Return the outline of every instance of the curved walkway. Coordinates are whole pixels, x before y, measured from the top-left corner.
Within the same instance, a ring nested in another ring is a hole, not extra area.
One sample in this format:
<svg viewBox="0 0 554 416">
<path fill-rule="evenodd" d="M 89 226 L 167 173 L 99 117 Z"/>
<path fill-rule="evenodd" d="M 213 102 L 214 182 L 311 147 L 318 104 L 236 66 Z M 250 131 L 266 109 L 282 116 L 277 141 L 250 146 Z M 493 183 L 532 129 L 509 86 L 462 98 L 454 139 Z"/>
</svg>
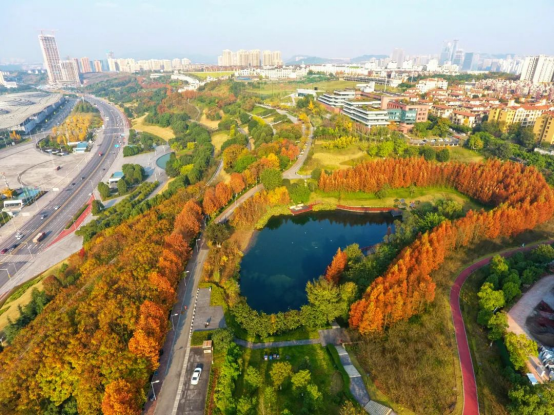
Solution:
<svg viewBox="0 0 554 416">
<path fill-rule="evenodd" d="M 528 251 L 542 244 L 552 244 L 554 240 L 548 240 L 517 248 L 508 250 L 490 255 L 472 264 L 463 270 L 457 277 L 451 289 L 450 296 L 450 303 L 459 356 L 463 382 L 463 392 L 464 396 L 463 411 L 463 415 L 475 415 L 479 414 L 479 410 L 478 395 L 473 364 L 462 314 L 460 306 L 460 294 L 462 286 L 470 275 L 477 270 L 488 264 L 494 255 L 499 254 L 504 257 L 509 257 L 518 252 Z"/>
</svg>

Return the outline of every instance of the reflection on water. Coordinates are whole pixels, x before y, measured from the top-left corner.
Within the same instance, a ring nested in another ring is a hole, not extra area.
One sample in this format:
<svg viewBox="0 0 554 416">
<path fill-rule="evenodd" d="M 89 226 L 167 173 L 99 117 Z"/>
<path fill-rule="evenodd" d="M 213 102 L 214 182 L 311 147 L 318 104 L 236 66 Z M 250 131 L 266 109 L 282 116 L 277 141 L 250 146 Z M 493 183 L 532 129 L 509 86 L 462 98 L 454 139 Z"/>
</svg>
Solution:
<svg viewBox="0 0 554 416">
<path fill-rule="evenodd" d="M 297 309 L 307 302 L 305 290 L 306 283 L 324 273 L 338 247 L 344 248 L 351 244 L 356 243 L 363 247 L 381 243 L 393 221 L 390 213 L 375 213 L 365 214 L 336 211 L 323 211 L 291 216 L 281 216 L 272 218 L 264 229 L 257 233 L 255 241 L 245 255 L 241 263 L 241 293 L 247 297 L 248 303 L 253 309 L 269 313 Z"/>
</svg>

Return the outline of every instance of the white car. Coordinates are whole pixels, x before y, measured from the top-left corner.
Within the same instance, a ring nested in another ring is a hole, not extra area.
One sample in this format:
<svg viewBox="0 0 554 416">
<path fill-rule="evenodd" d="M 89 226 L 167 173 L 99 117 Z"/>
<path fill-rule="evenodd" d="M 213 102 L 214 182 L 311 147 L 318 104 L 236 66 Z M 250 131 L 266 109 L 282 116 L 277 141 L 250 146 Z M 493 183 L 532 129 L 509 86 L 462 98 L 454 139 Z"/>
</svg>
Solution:
<svg viewBox="0 0 554 416">
<path fill-rule="evenodd" d="M 199 367 L 196 367 L 193 373 L 191 380 L 191 384 L 193 385 L 197 385 L 199 381 L 202 371 L 203 370 Z"/>
</svg>

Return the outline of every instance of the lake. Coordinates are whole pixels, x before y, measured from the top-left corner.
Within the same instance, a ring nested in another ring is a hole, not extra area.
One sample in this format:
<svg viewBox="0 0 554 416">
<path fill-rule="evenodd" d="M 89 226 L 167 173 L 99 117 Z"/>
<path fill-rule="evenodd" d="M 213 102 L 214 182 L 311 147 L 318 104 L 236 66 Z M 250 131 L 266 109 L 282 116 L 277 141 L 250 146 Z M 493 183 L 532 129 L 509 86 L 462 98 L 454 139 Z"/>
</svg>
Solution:
<svg viewBox="0 0 554 416">
<path fill-rule="evenodd" d="M 165 169 L 166 165 L 170 158 L 171 154 L 172 153 L 168 153 L 158 158 L 156 161 L 157 166 L 161 168 L 161 169 Z"/>
<path fill-rule="evenodd" d="M 390 213 L 355 213 L 340 211 L 321 211 L 291 216 L 279 216 L 271 218 L 265 228 L 255 233 L 254 238 L 241 263 L 240 278 L 241 294 L 246 297 L 249 305 L 255 310 L 270 313 L 298 309 L 307 302 L 305 287 L 307 282 L 324 274 L 338 248 L 343 249 L 350 244 L 357 243 L 361 248 L 382 242 L 390 227 L 393 232 L 393 219 Z"/>
</svg>

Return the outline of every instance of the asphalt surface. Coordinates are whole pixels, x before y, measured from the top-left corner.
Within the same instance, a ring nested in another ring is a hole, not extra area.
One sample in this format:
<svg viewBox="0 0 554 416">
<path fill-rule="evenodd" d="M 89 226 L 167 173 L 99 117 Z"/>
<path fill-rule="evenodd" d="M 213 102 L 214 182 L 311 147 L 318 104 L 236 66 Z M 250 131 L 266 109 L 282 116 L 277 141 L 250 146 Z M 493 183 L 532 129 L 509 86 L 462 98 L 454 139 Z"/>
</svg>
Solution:
<svg viewBox="0 0 554 416">
<path fill-rule="evenodd" d="M 114 148 L 119 141 L 124 142 L 123 134 L 127 134 L 127 128 L 125 119 L 118 109 L 104 101 L 91 96 L 85 96 L 86 100 L 97 106 L 104 121 L 104 127 L 96 140 L 102 142 L 95 147 L 96 156 L 91 157 L 66 188 L 61 188 L 57 191 L 52 190 L 48 192 L 56 192 L 57 196 L 45 206 L 41 205 L 40 198 L 36 203 L 41 208 L 19 231 L 23 236 L 19 241 L 16 237 L 16 229 L 4 242 L 4 248 L 10 248 L 17 244 L 19 245 L 6 255 L 0 255 L 0 293 L 2 292 L 2 288 L 10 278 L 17 279 L 16 273 L 27 261 L 14 262 L 10 257 L 15 254 L 28 254 L 32 257 L 46 248 L 66 226 L 71 219 L 89 199 L 90 195 L 112 164 L 122 147 Z M 32 241 L 39 232 L 46 232 L 46 237 L 37 244 Z M 59 116 L 50 121 L 56 123 L 62 120 L 64 112 L 60 112 Z M 46 219 L 41 219 L 41 214 L 46 214 Z M 101 152 L 102 156 L 97 155 Z M 9 223 L 5 226 L 10 227 Z"/>
</svg>

